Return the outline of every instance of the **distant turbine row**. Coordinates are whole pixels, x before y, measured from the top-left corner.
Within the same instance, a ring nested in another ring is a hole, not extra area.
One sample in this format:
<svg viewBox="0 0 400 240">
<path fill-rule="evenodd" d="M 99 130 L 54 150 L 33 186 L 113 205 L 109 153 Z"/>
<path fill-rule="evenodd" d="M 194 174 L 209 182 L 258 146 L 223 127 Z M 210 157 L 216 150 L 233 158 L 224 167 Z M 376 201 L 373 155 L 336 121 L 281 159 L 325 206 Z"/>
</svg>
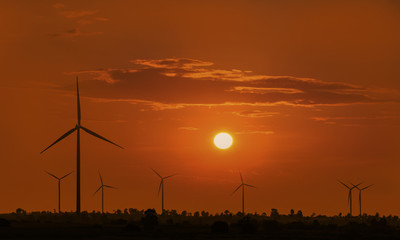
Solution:
<svg viewBox="0 0 400 240">
<path fill-rule="evenodd" d="M 349 183 L 353 186 L 351 187 L 339 180 L 337 181 L 342 184 L 344 186 L 349 190 L 348 195 L 349 213 L 351 217 L 352 213 L 352 190 L 355 188 L 359 190 L 359 215 L 362 216 L 362 203 L 361 192 L 366 189 L 374 185 L 372 184 L 362 188 L 359 188 L 359 184 L 360 185 L 363 183 L 359 183 L 355 185 L 353 183 Z"/>
<path fill-rule="evenodd" d="M 160 184 L 158 190 L 158 195 L 159 195 L 161 191 L 161 214 L 165 214 L 164 203 L 164 185 L 165 179 L 167 179 L 171 177 L 178 175 L 176 174 L 171 175 L 164 177 L 162 177 L 158 172 L 153 169 L 152 170 L 161 180 L 160 179 Z M 104 188 L 109 188 L 116 189 L 116 187 L 111 186 L 103 184 L 103 180 L 101 175 L 99 171 L 100 182 L 101 184 L 99 188 L 94 192 L 93 197 L 98 192 L 101 190 L 101 211 L 104 215 Z M 256 188 L 257 187 L 244 183 L 243 178 L 241 172 L 240 174 L 241 184 L 236 188 L 232 194 L 232 195 L 241 188 L 242 188 L 242 213 L 244 217 L 245 211 L 244 212 L 245 201 L 245 197 L 244 190 L 245 186 L 250 187 Z M 49 172 L 45 171 L 46 173 L 55 178 L 58 180 L 58 212 L 61 213 L 61 189 L 60 184 L 61 180 L 65 178 L 71 174 L 73 172 L 71 172 L 60 178 Z"/>
</svg>

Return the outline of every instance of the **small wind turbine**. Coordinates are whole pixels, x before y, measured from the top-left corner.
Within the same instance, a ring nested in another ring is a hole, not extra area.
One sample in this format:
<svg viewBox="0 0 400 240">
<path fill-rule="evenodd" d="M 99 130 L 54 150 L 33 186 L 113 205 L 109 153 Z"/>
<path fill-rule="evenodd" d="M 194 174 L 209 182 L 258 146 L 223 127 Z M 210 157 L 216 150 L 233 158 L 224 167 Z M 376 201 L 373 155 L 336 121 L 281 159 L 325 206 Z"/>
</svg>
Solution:
<svg viewBox="0 0 400 240">
<path fill-rule="evenodd" d="M 117 188 L 112 186 L 106 185 L 104 185 L 103 182 L 100 172 L 99 171 L 100 182 L 101 180 L 101 185 L 96 191 L 93 195 L 94 196 L 101 188 L 102 192 L 102 212 L 104 215 L 104 187 L 116 189 Z"/>
<path fill-rule="evenodd" d="M 338 181 L 338 182 L 345 186 L 349 191 L 348 196 L 348 202 L 350 206 L 350 217 L 352 214 L 352 190 L 361 184 L 362 183 L 360 183 L 356 185 L 355 185 L 351 183 L 353 186 L 354 187 L 350 187 L 339 180 Z"/>
<path fill-rule="evenodd" d="M 244 193 L 245 186 L 250 187 L 256 188 L 257 187 L 244 183 L 241 172 L 240 174 L 241 181 L 241 185 L 240 185 L 236 188 L 232 194 L 232 195 L 238 190 L 242 187 L 242 213 L 244 217 L 244 204 L 245 200 Z"/>
<path fill-rule="evenodd" d="M 164 214 L 164 180 L 166 179 L 174 176 L 178 174 L 176 174 L 170 175 L 166 177 L 163 177 L 153 169 L 152 169 L 154 173 L 158 175 L 160 178 L 161 179 L 158 191 L 158 195 L 159 195 L 161 190 L 162 200 L 162 213 L 160 214 Z"/>
<path fill-rule="evenodd" d="M 358 188 L 360 187 L 353 185 L 355 184 L 352 184 L 355 188 L 359 190 L 359 204 L 360 216 L 362 216 L 362 203 L 361 199 L 362 200 L 361 196 L 361 192 L 366 189 L 374 185 L 374 184 L 369 185 L 363 188 Z"/>
<path fill-rule="evenodd" d="M 81 194 L 80 187 L 80 129 L 84 130 L 87 133 L 100 139 L 110 143 L 118 147 L 122 148 L 122 147 L 109 140 L 90 130 L 86 128 L 81 125 L 81 112 L 80 103 L 79 92 L 78 77 L 76 78 L 77 88 L 77 122 L 76 126 L 68 131 L 63 135 L 46 148 L 42 151 L 39 153 L 42 153 L 57 143 L 71 134 L 75 131 L 77 132 L 77 168 L 76 173 L 77 177 L 76 202 L 76 212 L 79 213 L 81 212 L 81 197 L 80 192 Z"/>
<path fill-rule="evenodd" d="M 49 172 L 45 171 L 46 173 L 55 178 L 58 180 L 58 212 L 61 213 L 60 209 L 61 207 L 61 186 L 60 184 L 62 179 L 63 179 L 70 175 L 72 172 L 69 173 L 60 178 Z"/>
</svg>

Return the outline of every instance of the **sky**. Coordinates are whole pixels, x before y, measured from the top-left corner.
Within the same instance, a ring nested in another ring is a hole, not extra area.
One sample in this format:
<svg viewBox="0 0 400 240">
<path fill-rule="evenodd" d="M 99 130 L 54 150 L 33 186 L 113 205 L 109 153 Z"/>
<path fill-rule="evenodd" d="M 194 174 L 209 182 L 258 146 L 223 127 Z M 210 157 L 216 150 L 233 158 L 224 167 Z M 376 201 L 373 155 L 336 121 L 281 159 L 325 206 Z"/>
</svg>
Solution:
<svg viewBox="0 0 400 240">
<path fill-rule="evenodd" d="M 132 208 L 142 209 L 153 208 L 160 212 L 161 198 L 157 195 L 159 180 L 151 168 L 163 175 L 178 174 L 165 182 L 165 208 L 181 211 L 237 212 L 241 210 L 241 194 L 231 194 L 240 183 L 239 171 L 247 184 L 255 185 L 257 189 L 246 189 L 246 211 L 262 213 L 274 208 L 286 215 L 291 209 L 302 210 L 305 215 L 318 214 L 334 215 L 348 212 L 347 191 L 338 181 L 375 185 L 363 193 L 363 212 L 399 215 L 400 187 L 400 70 L 400 3 L 392 0 L 360 1 L 235 0 L 231 1 L 122 1 L 46 1 L 0 0 L 0 102 L 1 116 L 0 153 L 0 212 L 10 212 L 19 207 L 31 212 L 57 209 L 57 182 L 43 171 L 48 171 L 59 176 L 75 171 L 62 181 L 62 211 L 75 211 L 76 163 L 76 137 L 74 133 L 42 154 L 40 152 L 77 123 L 75 77 L 79 77 L 83 126 L 124 147 L 120 149 L 83 132 L 81 138 L 82 210 L 101 210 L 100 195 L 92 195 L 100 185 L 98 171 L 102 174 L 105 184 L 117 187 L 105 191 L 105 210 L 111 212 L 117 209 Z M 233 138 L 233 146 L 225 151 L 213 146 L 213 137 L 220 132 L 229 132 Z M 358 214 L 358 192 L 353 192 L 354 213 Z"/>
</svg>

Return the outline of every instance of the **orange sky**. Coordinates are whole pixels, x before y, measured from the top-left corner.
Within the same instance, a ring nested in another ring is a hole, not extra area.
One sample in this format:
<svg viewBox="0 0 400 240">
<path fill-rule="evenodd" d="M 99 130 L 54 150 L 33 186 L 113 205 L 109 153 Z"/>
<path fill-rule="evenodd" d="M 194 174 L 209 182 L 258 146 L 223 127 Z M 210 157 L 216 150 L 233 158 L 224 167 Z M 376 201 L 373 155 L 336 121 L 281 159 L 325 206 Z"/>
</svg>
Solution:
<svg viewBox="0 0 400 240">
<path fill-rule="evenodd" d="M 75 76 L 79 76 L 82 111 L 82 125 L 125 147 L 124 151 L 82 132 L 82 210 L 100 210 L 100 196 L 91 196 L 99 186 L 98 169 L 102 172 L 105 183 L 119 188 L 105 192 L 105 207 L 107 211 L 128 208 L 160 208 L 160 199 L 156 196 L 159 180 L 150 167 L 165 175 L 179 173 L 165 183 L 165 205 L 167 209 L 219 212 L 227 209 L 236 213 L 241 207 L 240 195 L 229 195 L 240 182 L 239 170 L 247 182 L 259 188 L 247 190 L 246 211 L 269 212 L 272 207 L 286 214 L 292 208 L 308 215 L 314 212 L 329 215 L 347 211 L 347 192 L 336 180 L 371 183 L 376 184 L 364 193 L 364 208 L 367 213 L 399 214 L 400 124 L 400 70 L 400 4 L 396 1 L 196 1 L 0 1 L 0 59 L 1 81 L 0 187 L 1 191 L 0 212 L 10 212 L 20 207 L 29 211 L 57 209 L 56 181 L 45 174 L 43 169 L 61 175 L 75 170 L 75 134 L 41 155 L 40 151 L 76 124 Z M 75 173 L 62 182 L 62 209 L 75 210 Z M 230 132 L 234 138 L 234 146 L 224 152 L 213 147 L 213 136 L 220 131 Z M 354 193 L 354 210 L 358 207 Z"/>
</svg>

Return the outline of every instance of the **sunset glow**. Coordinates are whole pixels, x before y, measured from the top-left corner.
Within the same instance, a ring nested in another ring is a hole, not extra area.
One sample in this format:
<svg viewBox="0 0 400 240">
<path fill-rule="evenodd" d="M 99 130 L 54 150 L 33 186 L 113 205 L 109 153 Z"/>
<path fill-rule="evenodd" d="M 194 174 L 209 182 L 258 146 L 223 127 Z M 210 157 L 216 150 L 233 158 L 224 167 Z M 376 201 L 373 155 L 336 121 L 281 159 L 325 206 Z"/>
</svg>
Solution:
<svg viewBox="0 0 400 240">
<path fill-rule="evenodd" d="M 306 215 L 346 215 L 348 211 L 348 189 L 338 179 L 349 186 L 362 182 L 361 187 L 375 184 L 363 192 L 363 212 L 369 214 L 400 215 L 400 76 L 400 1 L 387 0 L 283 1 L 220 1 L 148 0 L 144 1 L 108 0 L 97 1 L 79 0 L 36 1 L 22 0 L 0 0 L 0 61 L 1 157 L 0 178 L 1 196 L 0 213 L 10 213 L 21 207 L 28 212 L 58 209 L 55 181 L 44 170 L 58 177 L 73 172 L 62 181 L 61 211 L 76 211 L 79 173 L 80 177 L 81 211 L 101 211 L 101 197 L 92 195 L 99 187 L 99 170 L 106 184 L 116 186 L 118 190 L 105 189 L 105 213 L 119 209 L 156 209 L 160 214 L 162 194 L 158 195 L 160 180 L 150 168 L 155 169 L 161 176 L 179 173 L 165 183 L 165 210 L 218 213 L 228 210 L 235 213 L 241 210 L 241 192 L 230 196 L 239 180 L 239 170 L 247 182 L 259 188 L 246 191 L 246 213 L 268 213 L 273 208 L 284 214 L 300 210 Z M 353 189 L 353 210 L 358 212 L 358 189 Z M 39 153 L 66 133 L 71 133 L 45 152 Z M 78 117 L 77 78 L 79 82 L 80 113 Z M 80 168 L 78 172 L 78 149 Z"/>
</svg>

